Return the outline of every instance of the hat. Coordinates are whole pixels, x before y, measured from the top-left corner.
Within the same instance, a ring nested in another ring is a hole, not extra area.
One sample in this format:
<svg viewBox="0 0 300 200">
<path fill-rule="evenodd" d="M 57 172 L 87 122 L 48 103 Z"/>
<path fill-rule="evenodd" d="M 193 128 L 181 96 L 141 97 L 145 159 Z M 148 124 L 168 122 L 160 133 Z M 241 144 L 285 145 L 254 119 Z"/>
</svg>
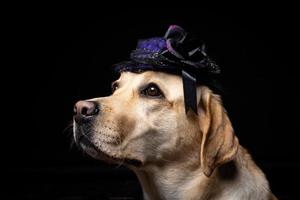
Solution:
<svg viewBox="0 0 300 200">
<path fill-rule="evenodd" d="M 114 65 L 116 71 L 120 73 L 124 71 L 138 72 L 149 71 L 163 71 L 161 72 L 176 74 L 182 76 L 183 84 L 185 108 L 186 114 L 190 108 L 197 114 L 197 96 L 196 91 L 197 84 L 203 84 L 215 89 L 215 84 L 214 84 L 216 75 L 220 74 L 220 67 L 212 60 L 208 56 L 205 50 L 205 44 L 197 38 L 191 38 L 184 29 L 176 25 L 171 25 L 163 37 L 156 37 L 147 39 L 139 40 L 136 49 L 131 52 L 129 61 L 125 61 Z"/>
</svg>

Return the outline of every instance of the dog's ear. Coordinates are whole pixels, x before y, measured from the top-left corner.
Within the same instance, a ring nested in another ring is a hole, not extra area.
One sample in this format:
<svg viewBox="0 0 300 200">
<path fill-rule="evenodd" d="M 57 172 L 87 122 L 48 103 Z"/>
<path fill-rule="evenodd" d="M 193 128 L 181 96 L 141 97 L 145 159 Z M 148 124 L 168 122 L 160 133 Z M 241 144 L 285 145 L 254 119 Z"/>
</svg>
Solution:
<svg viewBox="0 0 300 200">
<path fill-rule="evenodd" d="M 234 133 L 231 123 L 218 95 L 213 94 L 207 87 L 202 87 L 200 93 L 201 95 L 198 107 L 198 115 L 199 125 L 201 132 L 202 137 L 200 154 L 201 164 L 204 174 L 208 177 L 210 176 L 215 168 L 221 165 L 234 159 L 238 149 L 238 140 Z"/>
</svg>

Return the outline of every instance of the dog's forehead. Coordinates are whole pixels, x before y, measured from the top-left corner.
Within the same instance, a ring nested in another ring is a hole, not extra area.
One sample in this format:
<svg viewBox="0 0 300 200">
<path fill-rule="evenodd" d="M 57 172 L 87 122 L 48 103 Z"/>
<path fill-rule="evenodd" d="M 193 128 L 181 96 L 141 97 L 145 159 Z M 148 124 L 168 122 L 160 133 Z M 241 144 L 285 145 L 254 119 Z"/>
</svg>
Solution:
<svg viewBox="0 0 300 200">
<path fill-rule="evenodd" d="M 123 84 L 133 88 L 148 83 L 156 83 L 163 91 L 165 95 L 169 98 L 174 100 L 183 97 L 183 91 L 182 78 L 176 75 L 169 74 L 162 72 L 147 71 L 142 73 L 122 72 L 119 81 Z"/>
</svg>

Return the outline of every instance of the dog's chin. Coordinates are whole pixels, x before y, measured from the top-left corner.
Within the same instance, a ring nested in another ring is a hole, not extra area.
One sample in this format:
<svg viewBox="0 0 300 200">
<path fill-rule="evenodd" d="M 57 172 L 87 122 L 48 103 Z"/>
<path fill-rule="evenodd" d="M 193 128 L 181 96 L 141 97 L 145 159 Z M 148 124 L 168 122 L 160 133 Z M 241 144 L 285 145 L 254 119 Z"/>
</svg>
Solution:
<svg viewBox="0 0 300 200">
<path fill-rule="evenodd" d="M 105 160 L 106 155 L 95 146 L 87 137 L 83 136 L 79 138 L 77 145 L 83 149 L 83 151 L 92 157 L 99 160 Z"/>
<path fill-rule="evenodd" d="M 75 143 L 84 150 L 87 154 L 96 159 L 99 160 L 105 161 L 106 163 L 115 164 L 122 164 L 136 167 L 140 167 L 142 165 L 142 161 L 138 160 L 139 159 L 125 158 L 120 158 L 113 156 L 109 155 L 101 150 L 95 145 L 93 144 L 89 138 L 82 133 L 78 131 L 76 131 L 75 136 Z"/>
</svg>

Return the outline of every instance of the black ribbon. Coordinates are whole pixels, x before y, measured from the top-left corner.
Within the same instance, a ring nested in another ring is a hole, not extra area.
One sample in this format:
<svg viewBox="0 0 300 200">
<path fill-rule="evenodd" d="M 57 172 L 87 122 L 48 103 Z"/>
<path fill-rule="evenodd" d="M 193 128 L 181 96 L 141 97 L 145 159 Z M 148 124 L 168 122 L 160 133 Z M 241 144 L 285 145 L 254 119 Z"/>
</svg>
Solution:
<svg viewBox="0 0 300 200">
<path fill-rule="evenodd" d="M 184 93 L 185 110 L 186 112 L 186 114 L 189 110 L 190 109 L 196 113 L 194 114 L 198 114 L 197 109 L 197 95 L 196 90 L 197 86 L 197 82 L 196 78 L 184 70 L 182 70 L 183 89 Z"/>
</svg>

